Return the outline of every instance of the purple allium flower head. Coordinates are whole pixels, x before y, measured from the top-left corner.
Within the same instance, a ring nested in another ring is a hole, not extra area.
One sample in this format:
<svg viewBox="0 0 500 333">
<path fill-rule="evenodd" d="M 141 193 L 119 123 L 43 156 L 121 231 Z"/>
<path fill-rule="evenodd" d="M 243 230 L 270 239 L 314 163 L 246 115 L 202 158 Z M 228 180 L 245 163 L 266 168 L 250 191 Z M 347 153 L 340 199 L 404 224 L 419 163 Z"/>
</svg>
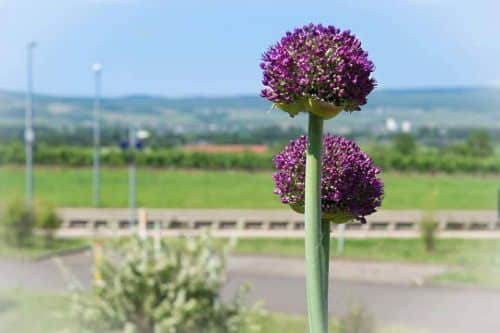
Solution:
<svg viewBox="0 0 500 333">
<path fill-rule="evenodd" d="M 366 97 L 374 88 L 376 84 L 375 80 L 371 77 L 374 67 L 367 54 L 361 47 L 361 42 L 348 31 L 341 31 L 335 27 L 310 24 L 286 33 L 277 44 L 271 46 L 263 56 L 260 66 L 263 71 L 263 78 L 262 82 L 265 87 L 261 92 L 261 96 L 266 98 L 293 115 L 304 110 L 289 111 L 286 106 L 300 101 L 307 98 L 334 106 L 347 111 L 360 110 L 360 106 L 367 103 Z"/>
<path fill-rule="evenodd" d="M 375 212 L 377 207 L 381 205 L 383 194 L 383 183 L 377 176 L 380 172 L 379 168 L 373 165 L 371 158 L 359 148 L 356 143 L 340 136 L 332 136 L 328 134 L 323 137 L 321 192 L 321 203 L 323 216 L 333 216 L 338 214 L 363 221 L 365 216 Z M 280 196 L 282 203 L 289 204 L 297 211 L 303 211 L 304 207 L 306 154 L 307 142 L 307 136 L 302 136 L 292 141 L 279 153 L 273 158 L 276 170 L 273 176 L 275 183 L 274 193 Z M 344 221 L 337 221 L 332 221 L 339 223 Z"/>
</svg>

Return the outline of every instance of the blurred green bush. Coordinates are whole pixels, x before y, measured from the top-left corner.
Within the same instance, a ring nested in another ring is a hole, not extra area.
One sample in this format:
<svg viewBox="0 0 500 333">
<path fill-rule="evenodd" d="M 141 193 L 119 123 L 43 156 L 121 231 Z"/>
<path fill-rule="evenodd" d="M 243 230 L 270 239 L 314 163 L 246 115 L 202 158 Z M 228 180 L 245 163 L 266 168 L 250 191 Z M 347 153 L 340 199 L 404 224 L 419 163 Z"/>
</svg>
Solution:
<svg viewBox="0 0 500 333">
<path fill-rule="evenodd" d="M 55 232 L 61 225 L 63 221 L 57 214 L 55 207 L 49 204 L 38 204 L 36 207 L 36 226 L 39 230 L 43 232 L 43 234 L 48 244 L 53 240 L 53 236 Z"/>
<path fill-rule="evenodd" d="M 428 214 L 423 217 L 419 225 L 420 229 L 420 235 L 425 247 L 426 252 L 432 252 L 435 250 L 438 227 L 438 222 L 435 221 L 432 215 Z"/>
<path fill-rule="evenodd" d="M 5 215 L 3 219 L 3 223 L 1 224 L 2 234 L 5 241 L 8 245 L 19 247 L 26 246 L 31 240 L 36 221 L 36 217 L 33 209 L 27 205 L 23 200 L 16 200 L 10 203 L 9 203 L 5 211 Z"/>
<path fill-rule="evenodd" d="M 48 246 L 53 239 L 54 232 L 59 228 L 62 223 L 62 219 L 57 215 L 55 207 L 49 204 L 37 202 L 32 207 L 26 204 L 24 200 L 15 200 L 7 204 L 4 212 L 0 227 L 2 235 L 8 245 L 18 247 L 25 247 L 30 245 L 34 232 L 35 228 L 41 231 L 46 241 Z"/>
<path fill-rule="evenodd" d="M 259 324 L 263 313 L 259 306 L 246 306 L 243 301 L 243 290 L 239 291 L 234 299 L 229 303 L 222 302 L 220 292 L 224 279 L 225 258 L 227 249 L 206 235 L 197 238 L 158 240 L 160 243 L 133 238 L 117 243 L 107 243 L 103 249 L 96 247 L 95 280 L 90 296 L 87 292 L 76 293 L 73 302 L 73 312 L 82 329 L 92 332 L 103 332 L 172 333 L 205 332 L 210 333 L 223 332 L 230 333 L 259 331 Z"/>
</svg>

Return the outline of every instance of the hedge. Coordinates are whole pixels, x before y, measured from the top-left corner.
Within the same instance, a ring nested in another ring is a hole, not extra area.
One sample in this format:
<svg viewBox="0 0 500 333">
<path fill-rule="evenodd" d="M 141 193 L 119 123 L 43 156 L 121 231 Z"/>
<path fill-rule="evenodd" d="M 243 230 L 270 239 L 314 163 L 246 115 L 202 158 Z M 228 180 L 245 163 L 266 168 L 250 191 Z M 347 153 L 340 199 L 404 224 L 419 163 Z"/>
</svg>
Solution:
<svg viewBox="0 0 500 333">
<path fill-rule="evenodd" d="M 136 154 L 136 161 L 139 166 L 144 166 L 160 168 L 197 169 L 222 170 L 232 169 L 249 170 L 268 170 L 273 168 L 272 153 L 259 154 L 250 152 L 234 153 L 214 153 L 188 152 L 177 149 L 161 149 L 153 150 L 147 149 Z M 441 153 L 434 151 L 426 152 L 422 151 L 409 155 L 404 155 L 392 149 L 376 149 L 370 153 L 375 163 L 385 170 L 424 172 L 444 172 L 449 173 L 460 172 L 483 173 L 500 173 L 500 156 L 481 158 L 448 153 Z M 55 147 L 41 145 L 35 148 L 34 159 L 35 163 L 41 165 L 55 165 L 77 167 L 92 166 L 92 149 L 88 148 L 63 146 Z M 23 145 L 18 144 L 0 146 L 0 165 L 23 165 L 25 160 Z M 103 148 L 101 152 L 101 163 L 105 166 L 122 166 L 127 165 L 130 156 L 117 149 Z"/>
</svg>

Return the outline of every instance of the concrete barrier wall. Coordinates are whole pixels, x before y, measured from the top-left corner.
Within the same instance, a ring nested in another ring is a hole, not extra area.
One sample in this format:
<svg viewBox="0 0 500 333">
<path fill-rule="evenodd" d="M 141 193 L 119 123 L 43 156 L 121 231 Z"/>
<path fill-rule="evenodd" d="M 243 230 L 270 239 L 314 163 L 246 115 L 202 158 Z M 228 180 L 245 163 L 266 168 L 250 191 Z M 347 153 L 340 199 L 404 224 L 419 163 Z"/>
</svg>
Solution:
<svg viewBox="0 0 500 333">
<path fill-rule="evenodd" d="M 198 233 L 204 229 L 210 229 L 215 236 L 266 237 L 302 237 L 304 225 L 303 215 L 294 212 L 286 209 L 270 210 L 222 209 L 146 209 L 146 232 L 156 232 L 164 236 L 173 236 Z M 58 212 L 64 222 L 58 236 L 90 236 L 94 235 L 111 236 L 117 236 L 129 234 L 133 229 L 129 219 L 129 209 L 105 208 L 101 209 L 89 208 L 59 208 Z M 356 221 L 347 224 L 345 228 L 345 236 L 350 237 L 417 237 L 419 233 L 419 223 L 424 217 L 426 213 L 418 210 L 382 210 L 366 218 L 368 223 L 363 225 Z M 493 237 L 500 237 L 500 223 L 496 210 L 486 211 L 482 210 L 472 211 L 454 211 L 442 210 L 432 212 L 433 219 L 439 223 L 439 234 L 459 237 L 478 236 L 486 238 Z M 337 229 L 333 226 L 332 233 Z"/>
</svg>

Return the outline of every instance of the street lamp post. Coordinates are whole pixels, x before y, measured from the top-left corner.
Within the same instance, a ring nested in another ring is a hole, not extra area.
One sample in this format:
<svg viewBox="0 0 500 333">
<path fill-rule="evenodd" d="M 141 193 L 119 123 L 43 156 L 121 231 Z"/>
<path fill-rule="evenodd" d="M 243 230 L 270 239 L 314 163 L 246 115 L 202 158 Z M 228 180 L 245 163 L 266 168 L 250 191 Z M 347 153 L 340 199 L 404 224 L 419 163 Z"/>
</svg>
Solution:
<svg viewBox="0 0 500 333">
<path fill-rule="evenodd" d="M 27 44 L 27 90 L 26 97 L 25 120 L 25 130 L 24 134 L 26 161 L 26 178 L 25 182 L 26 190 L 26 203 L 31 206 L 33 202 L 33 147 L 35 139 L 33 128 L 33 56 L 33 51 L 37 44 L 33 41 Z"/>
<path fill-rule="evenodd" d="M 101 79 L 101 74 L 102 68 L 100 64 L 97 63 L 92 66 L 92 70 L 94 74 L 95 95 L 94 100 L 93 139 L 94 148 L 93 153 L 93 194 L 92 199 L 94 207 L 98 207 L 100 203 L 100 170 L 99 172 L 100 164 L 100 101 Z"/>
<path fill-rule="evenodd" d="M 130 223 L 131 227 L 135 226 L 136 222 L 136 158 L 135 154 L 136 150 L 136 130 L 132 124 L 129 129 L 129 144 L 130 152 L 129 175 L 129 195 Z"/>
</svg>

